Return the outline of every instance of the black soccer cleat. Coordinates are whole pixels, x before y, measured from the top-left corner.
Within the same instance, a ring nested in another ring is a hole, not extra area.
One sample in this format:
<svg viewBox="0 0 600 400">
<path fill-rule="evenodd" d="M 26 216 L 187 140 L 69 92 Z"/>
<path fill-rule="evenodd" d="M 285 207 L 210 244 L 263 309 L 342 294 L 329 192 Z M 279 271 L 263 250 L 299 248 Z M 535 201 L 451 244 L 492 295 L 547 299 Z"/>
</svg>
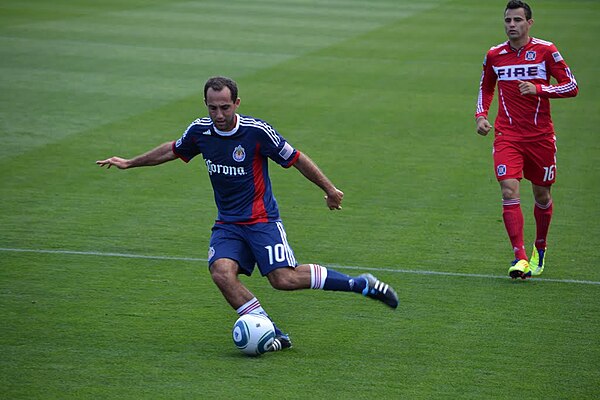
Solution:
<svg viewBox="0 0 600 400">
<path fill-rule="evenodd" d="M 362 292 L 363 295 L 380 301 L 392 308 L 396 309 L 399 303 L 398 297 L 393 288 L 387 284 L 379 280 L 370 273 L 360 274 L 359 278 L 362 278 L 366 280 L 367 284 L 365 288 Z"/>
<path fill-rule="evenodd" d="M 268 350 L 269 351 L 279 351 L 285 349 L 291 348 L 292 347 L 292 343 L 290 338 L 289 335 L 281 333 L 282 334 L 276 334 L 276 335 L 271 345 Z"/>
</svg>

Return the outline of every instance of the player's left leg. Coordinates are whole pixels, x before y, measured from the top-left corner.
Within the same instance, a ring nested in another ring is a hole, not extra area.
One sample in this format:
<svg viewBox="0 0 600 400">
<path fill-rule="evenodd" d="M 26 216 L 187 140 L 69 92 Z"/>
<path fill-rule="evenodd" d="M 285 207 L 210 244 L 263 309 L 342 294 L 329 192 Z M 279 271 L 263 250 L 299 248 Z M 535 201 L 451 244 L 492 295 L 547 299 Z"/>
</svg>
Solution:
<svg viewBox="0 0 600 400">
<path fill-rule="evenodd" d="M 534 216 L 536 224 L 536 237 L 530 263 L 532 275 L 537 276 L 542 274 L 545 264 L 545 258 L 547 247 L 547 237 L 553 213 L 553 203 L 551 195 L 551 186 L 540 186 L 532 184 L 535 199 L 534 212 Z"/>
<path fill-rule="evenodd" d="M 317 264 L 305 264 L 292 268 L 278 268 L 271 271 L 267 276 L 272 286 L 277 289 L 281 290 L 316 289 L 334 291 L 354 292 L 380 301 L 392 308 L 397 308 L 399 302 L 397 294 L 392 287 L 376 278 L 370 274 L 364 274 L 354 277 L 339 272 L 334 269 L 327 268 Z"/>
<path fill-rule="evenodd" d="M 553 213 L 553 202 L 551 194 L 551 188 L 556 180 L 556 143 L 555 138 L 551 136 L 526 145 L 526 160 L 524 164 L 524 176 L 532 182 L 532 188 L 535 201 L 534 210 L 534 215 L 536 226 L 536 237 L 533 252 L 530 262 L 532 275 L 539 275 L 544 271 L 547 242 L 547 237 Z"/>
<path fill-rule="evenodd" d="M 357 277 L 352 277 L 332 269 L 315 264 L 304 264 L 298 266 L 291 248 L 288 243 L 286 234 L 282 222 L 257 224 L 244 228 L 252 235 L 247 237 L 262 275 L 266 276 L 273 287 L 280 290 L 317 289 L 336 291 L 343 291 L 360 293 L 365 296 L 379 300 L 393 308 L 398 307 L 398 298 L 394 290 L 388 285 L 378 280 L 370 274 L 364 274 Z"/>
</svg>

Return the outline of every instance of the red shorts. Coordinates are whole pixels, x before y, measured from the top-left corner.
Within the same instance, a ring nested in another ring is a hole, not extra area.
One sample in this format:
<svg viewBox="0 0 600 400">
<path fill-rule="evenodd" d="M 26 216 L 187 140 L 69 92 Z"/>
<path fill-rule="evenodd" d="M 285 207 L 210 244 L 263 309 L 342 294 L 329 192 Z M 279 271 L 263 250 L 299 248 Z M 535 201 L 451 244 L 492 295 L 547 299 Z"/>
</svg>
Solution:
<svg viewBox="0 0 600 400">
<path fill-rule="evenodd" d="M 528 142 L 511 141 L 501 136 L 497 136 L 494 141 L 493 153 L 495 173 L 498 181 L 509 179 L 521 179 L 523 176 L 534 184 L 540 186 L 550 186 L 555 182 L 556 174 L 556 142 L 554 136 L 546 137 L 536 141 Z"/>
</svg>

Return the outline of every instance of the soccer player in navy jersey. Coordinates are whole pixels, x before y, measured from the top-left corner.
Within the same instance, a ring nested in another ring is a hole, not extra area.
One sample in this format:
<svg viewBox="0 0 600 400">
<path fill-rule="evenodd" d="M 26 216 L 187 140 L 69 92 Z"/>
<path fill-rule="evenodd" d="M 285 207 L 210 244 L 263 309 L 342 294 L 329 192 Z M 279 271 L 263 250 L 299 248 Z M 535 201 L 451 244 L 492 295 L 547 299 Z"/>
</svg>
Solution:
<svg viewBox="0 0 600 400">
<path fill-rule="evenodd" d="M 494 125 L 495 134 L 493 154 L 496 177 L 500 184 L 503 202 L 503 221 L 514 251 L 515 258 L 508 270 L 509 277 L 525 279 L 533 275 L 540 275 L 545 267 L 547 236 L 553 212 L 551 188 L 556 179 L 556 139 L 550 112 L 550 98 L 563 98 L 577 96 L 578 85 L 568 66 L 553 43 L 530 37 L 528 32 L 533 24 L 531 7 L 526 3 L 513 0 L 508 2 L 504 14 L 504 25 L 508 41 L 493 47 L 488 51 L 484 60 L 476 111 L 475 115 L 478 134 L 485 136 L 493 129 L 488 119 L 488 111 L 493 97 L 496 83 L 498 87 L 498 112 Z M 536 237 L 531 258 L 527 259 L 523 230 L 524 222 L 520 204 L 520 181 L 523 176 L 531 182 L 535 201 L 534 214 L 536 225 Z M 556 84 L 550 84 L 551 76 L 556 80 Z"/>
<path fill-rule="evenodd" d="M 213 189 L 218 215 L 211 234 L 208 256 L 208 263 L 212 279 L 230 305 L 240 315 L 256 313 L 268 316 L 258 300 L 239 280 L 238 274 L 251 275 L 257 263 L 261 275 L 267 277 L 273 287 L 280 290 L 317 289 L 336 291 L 355 292 L 380 301 L 394 309 L 398 307 L 398 298 L 393 288 L 368 273 L 352 277 L 317 264 L 298 264 L 286 236 L 268 174 L 268 158 L 285 168 L 293 166 L 312 182 L 324 191 L 327 206 L 332 210 L 340 210 L 344 194 L 332 183 L 309 157 L 292 146 L 268 122 L 236 113 L 240 103 L 236 82 L 226 77 L 212 77 L 205 83 L 204 99 L 209 115 L 192 122 L 178 140 L 165 143 L 146 153 L 130 159 L 113 157 L 95 162 L 101 166 L 115 166 L 120 169 L 157 165 L 179 158 L 187 163 L 197 155 L 202 154 Z M 292 347 L 291 339 L 276 326 L 276 337 L 270 350 L 275 351 Z"/>
</svg>

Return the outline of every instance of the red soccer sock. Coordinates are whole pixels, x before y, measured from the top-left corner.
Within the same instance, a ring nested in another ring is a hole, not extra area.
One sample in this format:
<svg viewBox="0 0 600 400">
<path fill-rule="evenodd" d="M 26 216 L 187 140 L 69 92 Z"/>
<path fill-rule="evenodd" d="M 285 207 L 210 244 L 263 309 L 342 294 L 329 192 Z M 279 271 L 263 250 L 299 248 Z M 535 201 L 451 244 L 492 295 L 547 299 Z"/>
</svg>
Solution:
<svg viewBox="0 0 600 400">
<path fill-rule="evenodd" d="M 520 260 L 523 259 L 527 260 L 528 258 L 525 251 L 523 235 L 524 220 L 520 205 L 520 199 L 507 199 L 503 201 L 503 218 L 505 226 L 507 232 L 515 254 L 515 258 Z"/>
<path fill-rule="evenodd" d="M 544 250 L 546 247 L 546 241 L 553 212 L 553 204 L 551 199 L 548 204 L 542 205 L 536 202 L 534 208 L 534 214 L 536 225 L 536 235 L 535 248 Z"/>
</svg>

